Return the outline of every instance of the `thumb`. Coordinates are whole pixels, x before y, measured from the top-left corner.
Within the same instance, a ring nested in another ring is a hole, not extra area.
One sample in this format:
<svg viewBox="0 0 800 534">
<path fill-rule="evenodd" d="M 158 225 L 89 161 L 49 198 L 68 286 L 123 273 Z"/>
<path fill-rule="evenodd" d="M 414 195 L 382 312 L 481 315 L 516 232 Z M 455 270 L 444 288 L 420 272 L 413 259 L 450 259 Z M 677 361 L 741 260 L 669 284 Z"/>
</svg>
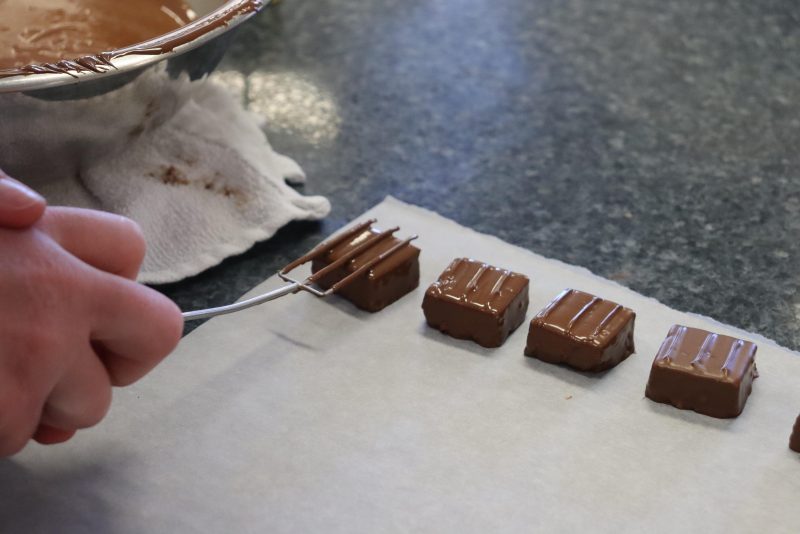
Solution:
<svg viewBox="0 0 800 534">
<path fill-rule="evenodd" d="M 26 228 L 31 226 L 39 220 L 45 211 L 46 203 L 45 199 L 40 195 L 20 182 L 9 177 L 0 169 L 0 227 L 11 228 Z"/>
<path fill-rule="evenodd" d="M 72 438 L 75 433 L 75 430 L 63 430 L 41 424 L 40 423 L 32 439 L 43 445 L 51 445 L 65 442 Z"/>
</svg>

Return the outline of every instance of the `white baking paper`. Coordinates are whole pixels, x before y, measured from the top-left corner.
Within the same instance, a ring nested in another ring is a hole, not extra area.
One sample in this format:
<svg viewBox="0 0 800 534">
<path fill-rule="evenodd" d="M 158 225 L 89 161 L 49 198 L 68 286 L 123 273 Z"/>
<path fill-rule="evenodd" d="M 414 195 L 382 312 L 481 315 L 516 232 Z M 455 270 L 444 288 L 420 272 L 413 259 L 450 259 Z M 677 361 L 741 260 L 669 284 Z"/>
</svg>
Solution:
<svg viewBox="0 0 800 534">
<path fill-rule="evenodd" d="M 0 529 L 4 532 L 101 532 L 105 533 L 256 532 L 800 532 L 800 456 L 787 448 L 789 434 L 800 409 L 800 357 L 763 338 L 675 310 L 581 269 L 548 259 L 462 227 L 436 215 L 390 198 L 368 212 L 386 226 L 401 225 L 403 234 L 420 234 L 422 287 L 378 314 L 362 313 L 340 298 L 322 300 L 300 293 L 245 312 L 212 320 L 184 339 L 175 354 L 141 383 L 118 392 L 108 420 L 63 446 L 45 448 L 33 444 L 15 458 L 0 463 Z M 425 326 L 420 306 L 424 289 L 454 257 L 467 255 L 530 275 L 532 282 L 529 318 L 565 287 L 580 288 L 636 310 L 636 354 L 603 376 L 591 376 L 523 357 L 527 324 L 495 351 L 449 338 Z M 719 420 L 651 402 L 643 396 L 651 361 L 671 324 L 681 323 L 757 341 L 760 376 L 743 414 L 735 420 Z M 252 295 L 279 285 L 272 278 L 252 291 Z"/>
</svg>

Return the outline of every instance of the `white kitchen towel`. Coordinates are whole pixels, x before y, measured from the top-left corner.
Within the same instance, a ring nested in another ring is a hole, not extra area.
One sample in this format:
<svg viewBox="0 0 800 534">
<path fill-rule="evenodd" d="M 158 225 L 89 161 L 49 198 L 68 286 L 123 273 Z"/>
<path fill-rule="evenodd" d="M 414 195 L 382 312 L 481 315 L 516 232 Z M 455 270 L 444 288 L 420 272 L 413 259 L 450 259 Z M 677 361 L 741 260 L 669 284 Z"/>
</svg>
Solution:
<svg viewBox="0 0 800 534">
<path fill-rule="evenodd" d="M 246 110 L 227 89 L 208 80 L 191 81 L 186 78 L 172 78 L 162 69 L 152 69 L 115 91 L 83 100 L 49 101 L 21 94 L 0 95 L 0 167 L 43 193 L 52 205 L 67 205 L 106 210 L 129 217 L 141 225 L 149 247 L 139 281 L 150 283 L 172 282 L 197 274 L 230 256 L 245 251 L 256 242 L 271 237 L 279 228 L 293 220 L 319 220 L 328 214 L 331 206 L 324 196 L 303 196 L 286 183 L 296 185 L 306 181 L 302 169 L 291 159 L 274 151 L 259 126 L 263 119 Z"/>
</svg>

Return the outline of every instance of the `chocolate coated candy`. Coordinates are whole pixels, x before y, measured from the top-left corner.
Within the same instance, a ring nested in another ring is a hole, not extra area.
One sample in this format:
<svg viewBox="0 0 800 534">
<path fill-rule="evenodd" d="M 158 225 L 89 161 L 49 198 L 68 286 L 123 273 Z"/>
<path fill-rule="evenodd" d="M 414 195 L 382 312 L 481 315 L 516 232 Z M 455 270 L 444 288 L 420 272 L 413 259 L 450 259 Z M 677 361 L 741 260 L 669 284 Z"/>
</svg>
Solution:
<svg viewBox="0 0 800 534">
<path fill-rule="evenodd" d="M 634 352 L 634 331 L 635 313 L 631 310 L 613 302 L 573 289 L 567 289 L 531 320 L 525 355 L 551 363 L 564 364 L 583 371 L 600 372 L 615 366 Z"/>
<path fill-rule="evenodd" d="M 317 284 L 326 290 L 369 262 L 377 259 L 379 262 L 336 292 L 361 309 L 372 312 L 378 311 L 394 302 L 417 287 L 419 283 L 419 249 L 396 238 L 371 226 L 370 221 L 356 227 L 332 240 L 333 245 L 328 249 L 324 243 L 305 257 L 312 259 L 312 272 L 315 273 L 350 253 L 356 253 L 354 257 L 318 280 Z M 359 252 L 355 249 L 365 246 L 368 248 Z M 364 245 L 370 241 L 372 245 Z M 380 260 L 381 255 L 387 256 Z"/>
<path fill-rule="evenodd" d="M 524 320 L 528 305 L 529 280 L 526 276 L 466 258 L 459 258 L 452 262 L 426 292 L 422 306 L 428 324 L 453 337 L 461 339 L 470 339 L 485 347 L 500 347 L 506 339 Z"/>
<path fill-rule="evenodd" d="M 671 404 L 681 409 L 687 409 L 718 418 L 732 418 L 740 414 L 752 389 L 753 380 L 758 376 L 755 361 L 757 347 L 754 343 L 686 326 L 674 325 L 670 330 L 654 360 L 646 390 L 646 396 L 654 401 Z"/>
</svg>

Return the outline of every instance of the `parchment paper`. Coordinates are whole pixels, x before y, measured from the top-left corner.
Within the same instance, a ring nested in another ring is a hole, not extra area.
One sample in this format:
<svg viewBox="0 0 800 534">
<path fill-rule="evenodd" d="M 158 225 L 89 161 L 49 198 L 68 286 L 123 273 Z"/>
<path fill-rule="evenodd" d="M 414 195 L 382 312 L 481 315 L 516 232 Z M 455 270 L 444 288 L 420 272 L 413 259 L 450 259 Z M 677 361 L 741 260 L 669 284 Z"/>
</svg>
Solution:
<svg viewBox="0 0 800 534">
<path fill-rule="evenodd" d="M 420 233 L 422 287 L 378 314 L 362 313 L 340 298 L 324 301 L 302 293 L 238 314 L 213 320 L 184 339 L 176 353 L 141 383 L 117 393 L 110 417 L 97 428 L 83 432 L 65 446 L 47 448 L 32 445 L 15 458 L 0 463 L 0 530 L 10 532 L 771 532 L 800 532 L 800 457 L 786 447 L 793 422 L 800 411 L 800 357 L 763 338 L 672 309 L 583 270 L 538 256 L 394 199 L 388 199 L 367 213 L 388 226 L 400 224 L 403 234 Z M 637 353 L 607 374 L 595 377 L 523 357 L 527 322 L 496 351 L 452 339 L 426 327 L 420 306 L 424 289 L 455 256 L 467 255 L 527 274 L 533 279 L 529 319 L 564 287 L 583 289 L 635 309 Z M 651 361 L 669 326 L 676 322 L 757 341 L 760 376 L 743 414 L 735 420 L 718 420 L 652 402 L 643 395 Z M 252 291 L 258 293 L 279 284 L 272 278 Z"/>
</svg>

